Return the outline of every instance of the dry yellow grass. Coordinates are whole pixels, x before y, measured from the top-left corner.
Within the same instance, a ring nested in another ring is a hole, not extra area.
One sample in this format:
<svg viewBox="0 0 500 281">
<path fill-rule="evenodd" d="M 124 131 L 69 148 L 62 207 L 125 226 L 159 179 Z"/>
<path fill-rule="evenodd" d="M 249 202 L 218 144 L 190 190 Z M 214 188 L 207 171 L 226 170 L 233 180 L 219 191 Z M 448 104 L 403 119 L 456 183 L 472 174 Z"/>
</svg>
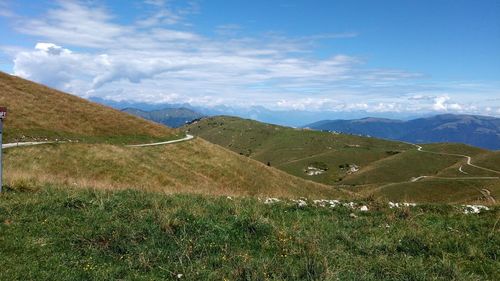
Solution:
<svg viewBox="0 0 500 281">
<path fill-rule="evenodd" d="M 174 131 L 161 125 L 97 104 L 75 96 L 58 91 L 36 83 L 0 72 L 0 106 L 8 107 L 8 117 L 5 123 L 5 137 L 8 142 L 23 139 L 52 138 L 110 137 L 135 136 L 164 138 L 173 135 Z"/>
<path fill-rule="evenodd" d="M 312 198 L 342 198 L 351 197 L 349 193 L 336 188 L 300 179 L 246 157 L 241 156 L 200 139 L 196 139 L 192 141 L 171 145 L 154 147 L 134 148 L 113 145 L 97 144 L 60 144 L 18 148 L 6 150 L 5 161 L 5 176 L 7 184 L 15 187 L 36 186 L 46 184 L 107 189 L 123 189 L 128 188 L 167 193 L 192 193 L 216 195 L 250 196 L 297 197 L 302 196 Z"/>
</svg>

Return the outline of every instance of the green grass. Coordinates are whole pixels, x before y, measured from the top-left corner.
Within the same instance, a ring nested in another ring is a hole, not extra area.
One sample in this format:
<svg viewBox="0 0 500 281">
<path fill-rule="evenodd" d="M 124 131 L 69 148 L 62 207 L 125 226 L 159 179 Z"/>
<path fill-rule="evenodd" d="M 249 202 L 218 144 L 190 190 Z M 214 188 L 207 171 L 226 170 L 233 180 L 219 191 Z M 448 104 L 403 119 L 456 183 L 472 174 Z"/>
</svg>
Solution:
<svg viewBox="0 0 500 281">
<path fill-rule="evenodd" d="M 183 195 L 163 195 L 133 191 L 103 191 L 44 188 L 37 193 L 10 191 L 0 195 L 0 247 L 2 258 L 1 280 L 499 280 L 500 238 L 498 228 L 499 208 L 476 215 L 464 215 L 457 207 L 441 205 L 425 205 L 407 209 L 388 209 L 385 204 L 369 201 L 370 212 L 353 211 L 345 207 L 331 208 L 308 206 L 302 208 L 286 203 L 267 205 L 251 198 L 235 198 Z M 352 218 L 349 213 L 355 213 L 358 218 Z"/>
</svg>

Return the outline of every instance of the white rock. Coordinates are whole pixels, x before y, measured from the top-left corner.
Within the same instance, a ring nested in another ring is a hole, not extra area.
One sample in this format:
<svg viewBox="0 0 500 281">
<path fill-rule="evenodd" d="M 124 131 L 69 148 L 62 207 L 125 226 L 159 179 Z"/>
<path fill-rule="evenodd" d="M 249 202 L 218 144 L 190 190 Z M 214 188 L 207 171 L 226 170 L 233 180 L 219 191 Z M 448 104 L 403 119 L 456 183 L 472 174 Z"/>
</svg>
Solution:
<svg viewBox="0 0 500 281">
<path fill-rule="evenodd" d="M 336 207 L 336 206 L 341 204 L 340 201 L 336 200 L 330 200 L 322 199 L 320 200 L 313 200 L 314 204 L 316 204 L 322 207 L 330 206 L 328 207 L 332 208 Z"/>
<path fill-rule="evenodd" d="M 305 200 L 299 199 L 297 200 L 291 200 L 296 203 L 297 203 L 298 207 L 303 207 L 307 206 L 307 202 Z"/>
<path fill-rule="evenodd" d="M 484 211 L 488 211 L 489 209 L 488 207 L 481 205 L 465 205 L 461 206 L 464 207 L 464 214 L 477 214 L 484 210 Z"/>
<path fill-rule="evenodd" d="M 364 205 L 360 207 L 360 211 L 368 211 L 369 210 L 367 206 Z"/>
</svg>

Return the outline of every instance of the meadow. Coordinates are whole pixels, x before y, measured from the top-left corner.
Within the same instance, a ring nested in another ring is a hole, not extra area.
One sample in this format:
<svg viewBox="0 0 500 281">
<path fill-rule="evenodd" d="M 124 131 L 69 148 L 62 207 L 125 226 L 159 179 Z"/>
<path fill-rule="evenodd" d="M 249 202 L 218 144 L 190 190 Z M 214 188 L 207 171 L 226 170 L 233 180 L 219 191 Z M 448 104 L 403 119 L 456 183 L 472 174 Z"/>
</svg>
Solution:
<svg viewBox="0 0 500 281">
<path fill-rule="evenodd" d="M 500 276 L 499 208 L 495 207 L 477 214 L 465 214 L 461 206 L 421 204 L 415 207 L 389 208 L 387 201 L 355 201 L 370 208 L 366 212 L 343 206 L 333 208 L 315 205 L 309 200 L 305 207 L 288 200 L 268 205 L 256 198 L 190 195 L 184 194 L 164 195 L 133 190 L 109 191 L 86 189 L 82 190 L 48 185 L 37 191 L 9 190 L 0 196 L 0 247 L 2 254 L 1 280 L 264 280 L 498 280 Z"/>
</svg>

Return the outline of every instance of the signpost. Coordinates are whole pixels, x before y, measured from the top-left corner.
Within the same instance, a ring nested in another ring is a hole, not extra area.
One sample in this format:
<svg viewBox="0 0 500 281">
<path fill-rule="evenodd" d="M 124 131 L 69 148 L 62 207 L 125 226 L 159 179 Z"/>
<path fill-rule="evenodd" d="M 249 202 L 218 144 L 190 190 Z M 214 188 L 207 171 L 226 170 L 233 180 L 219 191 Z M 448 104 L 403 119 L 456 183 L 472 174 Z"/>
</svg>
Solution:
<svg viewBox="0 0 500 281">
<path fill-rule="evenodd" d="M 2 176 L 3 178 L 2 170 L 3 172 L 2 163 L 2 143 L 3 125 L 3 120 L 6 118 L 7 114 L 7 108 L 5 107 L 0 107 L 0 194 L 2 191 Z"/>
</svg>

